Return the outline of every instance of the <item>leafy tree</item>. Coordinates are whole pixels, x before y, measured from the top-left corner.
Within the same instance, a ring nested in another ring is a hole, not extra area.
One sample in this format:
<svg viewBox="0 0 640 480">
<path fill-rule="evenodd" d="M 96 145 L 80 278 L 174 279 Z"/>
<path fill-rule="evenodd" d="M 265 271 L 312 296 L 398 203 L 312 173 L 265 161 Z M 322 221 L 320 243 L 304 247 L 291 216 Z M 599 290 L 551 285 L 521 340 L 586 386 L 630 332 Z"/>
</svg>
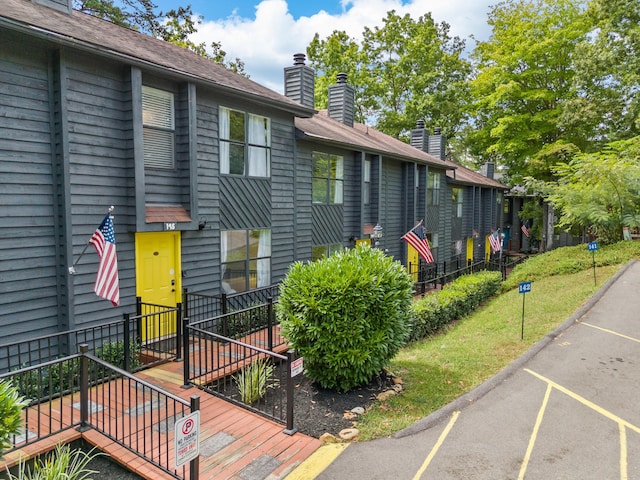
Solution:
<svg viewBox="0 0 640 480">
<path fill-rule="evenodd" d="M 640 134 L 640 100 L 637 93 L 640 88 L 640 0 L 591 0 L 586 14 L 590 24 L 590 33 L 578 46 L 573 64 L 575 71 L 574 83 L 578 96 L 566 105 L 563 111 L 563 121 L 573 128 L 582 130 L 582 134 L 596 143 L 628 138 Z"/>
<path fill-rule="evenodd" d="M 323 41 L 316 35 L 306 51 L 312 65 L 318 73 L 316 88 L 316 108 L 326 108 L 326 94 L 328 86 L 334 83 L 337 73 L 347 73 L 349 82 L 356 90 L 357 119 L 362 122 L 373 120 L 379 130 L 396 137 L 403 137 L 414 127 L 417 119 L 424 119 L 427 125 L 441 127 L 445 135 L 453 135 L 461 126 L 465 117 L 463 105 L 468 98 L 467 80 L 471 70 L 468 61 L 463 58 L 464 42 L 457 37 L 450 37 L 448 23 L 436 24 L 429 13 L 415 20 L 409 15 L 400 16 L 394 11 L 389 11 L 383 21 L 382 27 L 365 28 L 361 44 L 343 32 L 335 32 Z"/>
<path fill-rule="evenodd" d="M 282 284 L 277 311 L 283 334 L 304 360 L 306 374 L 324 387 L 345 391 L 371 381 L 387 364 L 405 342 L 408 334 L 409 308 L 412 299 L 413 281 L 401 264 L 379 250 L 363 245 L 311 263 L 294 262 Z"/>
<path fill-rule="evenodd" d="M 640 170 L 638 166 L 640 159 L 640 136 L 628 140 L 612 142 L 601 152 L 580 154 L 567 163 L 559 163 L 553 168 L 558 181 L 542 184 L 541 189 L 560 214 L 559 225 L 567 227 L 578 226 L 591 228 L 604 243 L 613 243 L 621 240 L 623 227 L 640 227 Z"/>
<path fill-rule="evenodd" d="M 474 122 L 477 128 L 470 136 L 469 143 L 473 154 L 483 161 L 490 159 L 509 168 L 510 175 L 517 181 L 522 175 L 541 174 L 548 176 L 554 161 L 543 149 L 557 150 L 558 146 L 572 144 L 583 150 L 586 140 L 561 121 L 562 106 L 575 96 L 573 62 L 576 45 L 584 39 L 588 29 L 580 0 L 506 0 L 493 7 L 489 15 L 492 34 L 489 40 L 478 44 L 473 54 L 477 69 L 477 74 L 471 85 L 474 102 Z M 547 163 L 541 172 L 544 162 L 538 161 L 534 169 L 530 161 L 541 153 Z"/>
</svg>

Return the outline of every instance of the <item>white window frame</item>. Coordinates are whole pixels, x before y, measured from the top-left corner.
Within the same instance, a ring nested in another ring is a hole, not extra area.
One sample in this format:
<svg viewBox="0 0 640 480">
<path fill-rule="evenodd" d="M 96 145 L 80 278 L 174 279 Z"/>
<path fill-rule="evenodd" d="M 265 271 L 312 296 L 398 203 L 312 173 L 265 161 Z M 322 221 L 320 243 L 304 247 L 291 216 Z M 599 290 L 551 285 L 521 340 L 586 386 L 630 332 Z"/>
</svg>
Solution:
<svg viewBox="0 0 640 480">
<path fill-rule="evenodd" d="M 142 85 L 142 113 L 144 148 L 144 164 L 146 168 L 175 169 L 175 116 L 174 93 Z"/>
<path fill-rule="evenodd" d="M 222 106 L 219 109 L 219 135 L 220 169 L 221 174 L 263 178 L 270 178 L 271 144 L 271 122 L 270 118 Z M 241 138 L 232 138 L 232 130 L 231 119 L 232 113 L 236 115 L 241 114 L 243 121 Z M 230 159 L 233 150 L 242 152 L 242 172 L 233 171 Z"/>
</svg>

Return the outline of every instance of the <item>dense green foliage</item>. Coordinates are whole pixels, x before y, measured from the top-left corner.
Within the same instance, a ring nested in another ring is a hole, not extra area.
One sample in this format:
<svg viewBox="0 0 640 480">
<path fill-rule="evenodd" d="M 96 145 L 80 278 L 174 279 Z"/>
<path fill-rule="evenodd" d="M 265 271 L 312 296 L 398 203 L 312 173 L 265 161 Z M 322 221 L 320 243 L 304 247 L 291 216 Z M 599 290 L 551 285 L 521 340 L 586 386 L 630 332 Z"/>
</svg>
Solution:
<svg viewBox="0 0 640 480">
<path fill-rule="evenodd" d="M 602 245 L 595 253 L 589 252 L 585 244 L 575 246 L 556 249 L 546 253 L 529 258 L 526 262 L 516 266 L 505 282 L 500 287 L 502 293 L 516 288 L 521 281 L 536 281 L 550 276 L 570 274 L 587 270 L 593 267 L 594 258 L 597 267 L 621 264 L 632 258 L 640 259 L 640 241 L 622 241 L 612 245 Z"/>
<path fill-rule="evenodd" d="M 281 285 L 277 314 L 284 335 L 293 347 L 304 359 L 306 374 L 324 387 L 345 391 L 368 382 L 381 371 L 406 341 L 408 333 L 408 316 L 413 290 L 413 281 L 402 264 L 385 255 L 381 250 L 360 246 L 314 262 L 293 264 Z"/>
<path fill-rule="evenodd" d="M 597 234 L 601 243 L 614 243 L 622 239 L 624 227 L 634 228 L 640 226 L 640 136 L 629 140 L 613 142 L 599 153 L 577 155 L 567 163 L 562 162 L 552 168 L 557 181 L 540 184 L 539 189 L 560 215 L 558 225 L 567 228 L 576 227 L 589 228 L 593 234 Z"/>
<path fill-rule="evenodd" d="M 9 381 L 4 380 L 0 380 L 0 461 L 2 458 L 2 454 L 12 446 L 12 436 L 19 434 L 22 426 L 21 411 L 25 404 L 19 393 L 17 388 L 13 387 Z"/>
<path fill-rule="evenodd" d="M 410 340 L 415 341 L 435 333 L 450 322 L 457 320 L 472 312 L 484 301 L 499 290 L 502 279 L 501 273 L 486 271 L 462 276 L 446 286 L 441 290 L 429 294 L 421 299 L 414 302 L 411 309 L 411 317 Z"/>
<path fill-rule="evenodd" d="M 307 48 L 307 55 L 317 73 L 315 98 L 317 108 L 326 108 L 328 86 L 335 83 L 337 73 L 346 73 L 350 84 L 355 87 L 357 121 L 368 122 L 373 120 L 377 129 L 394 137 L 405 137 L 408 131 L 414 128 L 418 119 L 423 119 L 429 127 L 440 127 L 445 135 L 452 136 L 463 124 L 466 113 L 464 106 L 468 99 L 467 79 L 471 71 L 470 64 L 463 56 L 465 43 L 457 37 L 450 37 L 448 24 L 435 22 L 429 12 L 415 20 L 408 15 L 400 16 L 393 10 L 388 12 L 381 27 L 365 28 L 361 44 L 342 31 L 335 31 L 322 41 L 317 34 Z"/>
</svg>

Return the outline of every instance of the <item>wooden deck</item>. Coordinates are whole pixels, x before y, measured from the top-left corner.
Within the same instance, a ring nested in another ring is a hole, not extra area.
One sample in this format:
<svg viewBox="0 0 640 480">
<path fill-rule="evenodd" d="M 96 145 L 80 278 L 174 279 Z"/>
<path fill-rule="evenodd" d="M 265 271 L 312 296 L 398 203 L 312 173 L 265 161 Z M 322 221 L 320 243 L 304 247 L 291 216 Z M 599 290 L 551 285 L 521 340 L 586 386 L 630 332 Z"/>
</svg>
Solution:
<svg viewBox="0 0 640 480">
<path fill-rule="evenodd" d="M 274 480 L 283 478 L 316 450 L 321 444 L 320 440 L 298 433 L 290 435 L 284 433 L 285 426 L 227 402 L 195 387 L 183 388 L 183 362 L 169 362 L 141 372 L 134 376 L 188 401 L 194 395 L 200 395 L 200 479 L 257 480 L 267 478 Z M 159 455 L 172 466 L 174 461 L 173 428 L 174 414 L 165 408 L 154 408 L 139 416 L 137 406 L 151 401 L 139 388 L 124 385 L 114 385 L 115 381 L 92 388 L 90 392 L 90 423 L 117 430 L 128 438 L 132 445 L 152 456 Z M 30 457 L 50 450 L 58 443 L 64 443 L 83 438 L 109 455 L 115 460 L 144 478 L 156 480 L 174 478 L 92 428 L 82 432 L 73 427 L 64 432 L 18 449 L 5 456 L 5 464 L 10 467 L 21 458 Z M 80 398 L 78 393 L 39 407 L 37 412 L 32 406 L 24 413 L 28 431 L 46 434 L 50 418 L 56 427 L 75 424 L 80 416 L 78 405 Z M 135 433 L 140 422 L 150 425 L 164 424 L 164 435 L 153 437 L 155 445 L 149 445 L 150 441 Z M 224 349 L 215 348 L 216 354 L 225 355 Z"/>
</svg>

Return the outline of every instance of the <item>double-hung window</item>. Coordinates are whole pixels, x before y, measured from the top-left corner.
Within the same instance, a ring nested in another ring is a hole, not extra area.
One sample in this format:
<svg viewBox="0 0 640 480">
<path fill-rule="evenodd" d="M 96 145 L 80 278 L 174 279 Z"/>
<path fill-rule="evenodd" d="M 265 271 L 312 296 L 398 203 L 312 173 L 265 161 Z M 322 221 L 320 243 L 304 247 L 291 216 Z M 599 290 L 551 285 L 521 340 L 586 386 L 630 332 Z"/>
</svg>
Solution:
<svg viewBox="0 0 640 480">
<path fill-rule="evenodd" d="M 271 135 L 269 118 L 223 107 L 220 107 L 220 153 L 221 173 L 254 177 L 270 177 L 270 149 Z"/>
<path fill-rule="evenodd" d="M 452 191 L 453 215 L 453 219 L 461 219 L 463 215 L 463 188 L 453 188 Z"/>
<path fill-rule="evenodd" d="M 144 150 L 144 167 L 171 169 L 175 168 L 174 157 L 175 120 L 174 105 L 174 93 L 146 86 L 142 86 L 142 107 Z"/>
<path fill-rule="evenodd" d="M 260 229 L 246 230 L 229 230 L 221 232 L 221 257 L 222 279 L 222 290 L 226 293 L 240 292 L 270 285 L 271 281 L 271 229 Z"/>
<path fill-rule="evenodd" d="M 366 206 L 370 204 L 371 196 L 371 160 L 366 159 L 363 164 L 363 202 Z"/>
<path fill-rule="evenodd" d="M 440 204 L 440 191 L 441 173 L 430 172 L 428 173 L 427 196 L 427 206 L 436 206 Z"/>
<path fill-rule="evenodd" d="M 312 195 L 313 203 L 320 204 L 343 204 L 344 167 L 344 160 L 342 156 L 336 155 L 332 155 L 320 152 L 313 152 L 312 158 L 313 166 Z"/>
</svg>

